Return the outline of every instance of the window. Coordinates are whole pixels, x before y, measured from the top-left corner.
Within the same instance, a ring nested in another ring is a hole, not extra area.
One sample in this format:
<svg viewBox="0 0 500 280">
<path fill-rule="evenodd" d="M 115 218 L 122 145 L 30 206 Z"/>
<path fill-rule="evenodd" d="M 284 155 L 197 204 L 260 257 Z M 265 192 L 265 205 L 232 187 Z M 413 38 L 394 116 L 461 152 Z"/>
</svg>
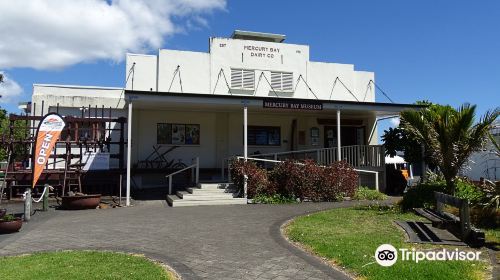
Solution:
<svg viewBox="0 0 500 280">
<path fill-rule="evenodd" d="M 181 124 L 161 123 L 157 123 L 157 144 L 163 144 L 186 145 L 200 145 L 200 124 Z"/>
<path fill-rule="evenodd" d="M 232 67 L 231 72 L 231 88 L 240 89 L 254 89 L 255 79 L 255 75 L 254 70 L 240 69 L 233 69 Z"/>
<path fill-rule="evenodd" d="M 281 140 L 280 127 L 264 126 L 248 126 L 248 145 L 272 146 L 280 146 Z"/>
<path fill-rule="evenodd" d="M 279 91 L 293 91 L 293 73 L 283 72 L 271 72 L 271 84 L 274 90 Z"/>
</svg>

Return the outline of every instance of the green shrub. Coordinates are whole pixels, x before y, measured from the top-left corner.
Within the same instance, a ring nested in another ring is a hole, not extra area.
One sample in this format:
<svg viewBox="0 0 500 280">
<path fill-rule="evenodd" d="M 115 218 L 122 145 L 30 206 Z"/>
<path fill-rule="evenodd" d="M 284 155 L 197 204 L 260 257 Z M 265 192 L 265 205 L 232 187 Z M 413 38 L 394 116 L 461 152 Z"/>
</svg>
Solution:
<svg viewBox="0 0 500 280">
<path fill-rule="evenodd" d="M 15 216 L 11 214 L 8 214 L 6 215 L 0 219 L 0 221 L 8 222 L 11 221 L 15 221 L 16 219 L 16 217 Z"/>
<path fill-rule="evenodd" d="M 478 227 L 485 228 L 491 228 L 496 229 L 500 228 L 500 209 L 494 208 L 484 208 L 479 206 L 477 207 L 472 207 L 470 211 L 471 219 L 472 224 Z"/>
<path fill-rule="evenodd" d="M 357 200 L 383 200 L 387 198 L 387 196 L 379 191 L 368 188 L 368 187 L 361 186 L 357 189 L 356 189 L 355 193 L 352 198 L 352 199 Z"/>
<path fill-rule="evenodd" d="M 465 178 L 457 178 L 455 181 L 456 186 L 455 188 L 455 192 L 454 196 L 464 199 L 468 199 L 471 205 L 476 205 L 478 204 L 485 199 L 485 195 L 481 190 L 481 189 Z"/>
<path fill-rule="evenodd" d="M 410 189 L 405 193 L 401 202 L 400 203 L 402 210 L 406 211 L 411 210 L 414 208 L 420 208 L 424 207 L 429 208 L 435 208 L 435 201 L 434 192 L 445 192 L 446 188 L 446 182 L 435 182 L 433 183 L 424 183 L 420 184 L 415 187 Z"/>
<path fill-rule="evenodd" d="M 279 194 L 270 195 L 258 194 L 253 198 L 253 202 L 257 203 L 270 204 L 284 204 L 295 203 L 297 202 L 296 198 L 283 196 Z"/>
</svg>

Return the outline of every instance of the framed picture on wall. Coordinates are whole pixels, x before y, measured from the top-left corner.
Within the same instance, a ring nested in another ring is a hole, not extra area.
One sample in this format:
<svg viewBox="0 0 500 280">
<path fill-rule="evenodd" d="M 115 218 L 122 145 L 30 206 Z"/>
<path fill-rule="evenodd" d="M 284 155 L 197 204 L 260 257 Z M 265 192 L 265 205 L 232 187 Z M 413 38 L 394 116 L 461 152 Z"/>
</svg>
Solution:
<svg viewBox="0 0 500 280">
<path fill-rule="evenodd" d="M 172 136 L 171 132 L 172 134 L 171 124 L 165 123 L 157 123 L 157 144 L 171 144 Z"/>
<path fill-rule="evenodd" d="M 183 124 L 172 124 L 172 144 L 185 144 L 185 125 Z"/>
<path fill-rule="evenodd" d="M 185 144 L 192 145 L 199 145 L 200 143 L 200 125 L 196 124 L 186 124 L 185 127 Z"/>
<path fill-rule="evenodd" d="M 183 124 L 161 123 L 157 123 L 157 144 L 163 144 L 186 145 L 200 145 L 200 124 Z"/>
</svg>

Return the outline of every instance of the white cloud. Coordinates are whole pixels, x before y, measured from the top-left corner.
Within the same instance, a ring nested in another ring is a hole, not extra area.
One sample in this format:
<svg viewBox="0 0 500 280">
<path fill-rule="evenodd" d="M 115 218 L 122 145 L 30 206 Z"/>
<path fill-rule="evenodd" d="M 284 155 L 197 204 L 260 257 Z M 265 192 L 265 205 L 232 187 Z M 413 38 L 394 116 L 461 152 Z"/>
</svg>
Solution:
<svg viewBox="0 0 500 280">
<path fill-rule="evenodd" d="M 23 91 L 21 87 L 4 72 L 0 71 L 0 72 L 3 76 L 3 82 L 0 83 L 0 103 L 8 103 L 14 100 L 18 97 L 20 96 Z"/>
<path fill-rule="evenodd" d="M 0 68 L 28 67 L 38 69 L 50 69 L 59 68 L 82 62 L 87 62 L 102 59 L 109 59 L 120 62 L 124 57 L 125 52 L 141 52 L 160 48 L 166 37 L 184 30 L 184 25 L 190 28 L 206 25 L 206 20 L 202 16 L 216 10 L 225 10 L 225 0 L 113 0 L 109 1 L 99 0 L 40 0 L 22 1 L 0 0 Z"/>
<path fill-rule="evenodd" d="M 392 118 L 391 117 L 390 122 L 393 127 L 395 127 L 399 126 L 400 122 L 400 118 L 398 117 L 394 117 L 396 118 Z"/>
</svg>

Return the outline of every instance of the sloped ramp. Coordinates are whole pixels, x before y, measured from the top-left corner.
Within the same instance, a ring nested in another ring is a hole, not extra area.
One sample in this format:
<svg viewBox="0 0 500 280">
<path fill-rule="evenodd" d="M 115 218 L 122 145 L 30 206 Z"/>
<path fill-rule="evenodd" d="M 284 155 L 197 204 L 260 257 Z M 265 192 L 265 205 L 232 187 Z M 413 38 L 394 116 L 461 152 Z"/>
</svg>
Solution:
<svg viewBox="0 0 500 280">
<path fill-rule="evenodd" d="M 452 234 L 446 230 L 433 227 L 431 223 L 418 221 L 406 221 L 396 220 L 395 223 L 403 229 L 407 234 L 408 238 L 407 242 L 414 243 L 423 243 L 439 245 L 466 246 L 466 244 Z"/>
</svg>

